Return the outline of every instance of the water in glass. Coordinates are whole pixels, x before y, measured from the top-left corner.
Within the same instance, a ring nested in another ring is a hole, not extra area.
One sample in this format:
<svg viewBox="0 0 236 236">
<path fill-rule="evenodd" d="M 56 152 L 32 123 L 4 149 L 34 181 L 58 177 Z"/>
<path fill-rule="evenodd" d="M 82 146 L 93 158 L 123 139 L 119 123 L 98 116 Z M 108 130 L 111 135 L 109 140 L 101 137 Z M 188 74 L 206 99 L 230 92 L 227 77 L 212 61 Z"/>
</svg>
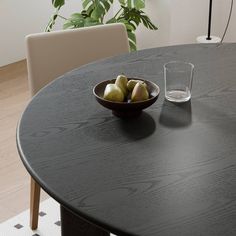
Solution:
<svg viewBox="0 0 236 236">
<path fill-rule="evenodd" d="M 191 96 L 190 90 L 187 86 L 186 89 L 187 90 L 174 90 L 166 91 L 166 99 L 173 102 L 185 102 L 189 100 L 190 100 Z"/>
</svg>

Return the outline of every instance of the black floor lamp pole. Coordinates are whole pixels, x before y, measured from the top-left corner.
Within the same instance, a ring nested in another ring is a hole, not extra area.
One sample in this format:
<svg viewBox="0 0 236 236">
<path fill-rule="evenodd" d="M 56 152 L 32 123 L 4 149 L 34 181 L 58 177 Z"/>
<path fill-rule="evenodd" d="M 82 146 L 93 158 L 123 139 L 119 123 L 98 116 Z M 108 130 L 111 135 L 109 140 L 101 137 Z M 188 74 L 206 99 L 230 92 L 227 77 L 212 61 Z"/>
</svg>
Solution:
<svg viewBox="0 0 236 236">
<path fill-rule="evenodd" d="M 209 13 L 208 28 L 208 34 L 206 39 L 209 40 L 211 40 L 211 26 L 212 12 L 212 0 L 210 0 L 209 5 Z"/>
</svg>

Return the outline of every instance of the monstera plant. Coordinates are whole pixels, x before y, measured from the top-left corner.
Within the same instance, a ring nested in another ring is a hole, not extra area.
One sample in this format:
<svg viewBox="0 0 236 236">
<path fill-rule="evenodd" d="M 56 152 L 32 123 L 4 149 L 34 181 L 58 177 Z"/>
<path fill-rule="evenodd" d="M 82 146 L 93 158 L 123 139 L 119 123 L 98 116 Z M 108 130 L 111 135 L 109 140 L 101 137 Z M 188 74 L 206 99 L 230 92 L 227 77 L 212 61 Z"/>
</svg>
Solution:
<svg viewBox="0 0 236 236">
<path fill-rule="evenodd" d="M 150 19 L 143 10 L 145 7 L 145 0 L 117 0 L 119 4 L 119 9 L 113 17 L 107 20 L 104 20 L 106 15 L 111 8 L 114 3 L 114 0 L 82 0 L 82 11 L 74 13 L 68 18 L 61 16 L 59 12 L 61 8 L 67 2 L 64 0 L 52 0 L 52 4 L 55 9 L 54 13 L 51 17 L 49 22 L 45 30 L 49 32 L 53 27 L 57 18 L 61 18 L 65 21 L 63 27 L 65 29 L 69 29 L 85 27 L 103 24 L 119 23 L 123 23 L 126 27 L 128 35 L 131 50 L 136 50 L 136 39 L 135 32 L 138 26 L 142 24 L 148 29 L 153 30 L 157 30 L 157 27 L 152 23 Z"/>
</svg>

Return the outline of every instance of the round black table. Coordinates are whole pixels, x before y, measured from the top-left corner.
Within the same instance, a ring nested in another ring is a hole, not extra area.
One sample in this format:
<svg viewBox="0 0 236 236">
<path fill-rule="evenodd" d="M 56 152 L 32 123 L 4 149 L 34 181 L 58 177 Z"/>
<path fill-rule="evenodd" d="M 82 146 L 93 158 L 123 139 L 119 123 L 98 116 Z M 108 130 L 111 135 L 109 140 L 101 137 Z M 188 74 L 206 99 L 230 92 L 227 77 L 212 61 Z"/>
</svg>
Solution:
<svg viewBox="0 0 236 236">
<path fill-rule="evenodd" d="M 17 144 L 22 161 L 29 172 L 45 191 L 61 204 L 62 235 L 107 235 L 111 232 L 118 235 L 163 236 L 188 236 L 218 236 L 236 235 L 236 44 L 210 45 L 195 44 L 149 49 L 96 62 L 72 71 L 62 76 L 43 89 L 34 97 L 25 110 L 19 123 L 17 131 Z M 130 77 L 140 77 L 155 82 L 160 86 L 161 94 L 157 102 L 147 109 L 137 119 L 121 119 L 113 116 L 111 112 L 98 104 L 93 96 L 92 89 L 98 82 L 116 77 L 121 72 Z M 173 60 L 182 60 L 191 62 L 196 66 L 191 101 L 180 105 L 168 102 L 164 98 L 163 64 Z"/>
</svg>

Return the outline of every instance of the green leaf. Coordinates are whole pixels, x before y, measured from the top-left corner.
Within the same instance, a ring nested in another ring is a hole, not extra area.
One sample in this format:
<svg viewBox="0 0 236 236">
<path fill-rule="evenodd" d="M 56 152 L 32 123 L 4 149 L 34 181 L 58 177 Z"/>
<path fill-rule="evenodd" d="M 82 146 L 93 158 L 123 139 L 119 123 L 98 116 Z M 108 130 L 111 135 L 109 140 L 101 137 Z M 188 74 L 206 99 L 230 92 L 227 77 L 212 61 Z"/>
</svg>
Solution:
<svg viewBox="0 0 236 236">
<path fill-rule="evenodd" d="M 136 37 L 134 32 L 128 31 L 127 30 L 128 36 L 128 37 L 130 40 L 131 41 L 136 44 Z"/>
<path fill-rule="evenodd" d="M 63 29 L 71 29 L 76 27 L 76 25 L 71 21 L 66 21 L 63 25 Z"/>
<path fill-rule="evenodd" d="M 132 0 L 127 0 L 127 6 L 128 8 L 132 8 Z"/>
<path fill-rule="evenodd" d="M 139 9 L 137 10 L 145 8 L 145 0 L 134 0 L 133 3 L 134 1 L 133 5 L 134 3 L 134 8 Z"/>
<path fill-rule="evenodd" d="M 131 51 L 136 51 L 137 50 L 136 41 L 136 36 L 134 32 L 132 31 L 127 30 L 129 42 L 130 47 Z"/>
<path fill-rule="evenodd" d="M 125 25 L 128 31 L 135 31 L 136 29 L 133 24 L 127 23 L 125 23 Z"/>
<path fill-rule="evenodd" d="M 83 15 L 79 13 L 75 13 L 71 15 L 69 19 L 66 20 L 63 26 L 63 29 L 73 28 L 77 28 L 84 27 L 85 24 L 85 20 L 83 16 L 81 16 Z"/>
<path fill-rule="evenodd" d="M 85 27 L 90 26 L 100 25 L 101 23 L 100 22 L 95 20 L 95 19 L 89 17 L 85 19 L 85 24 L 84 25 Z"/>
<path fill-rule="evenodd" d="M 83 19 L 85 18 L 81 15 L 83 14 L 77 13 L 75 13 L 71 15 L 70 18 L 72 20 L 78 20 Z"/>
<path fill-rule="evenodd" d="M 122 6 L 126 6 L 126 0 L 119 0 L 119 1 Z"/>
<path fill-rule="evenodd" d="M 95 19 L 96 20 L 103 18 L 103 17 L 105 13 L 105 8 L 100 4 L 98 4 L 94 9 L 92 12 L 91 17 Z"/>
<path fill-rule="evenodd" d="M 116 18 L 112 18 L 110 19 L 105 23 L 107 24 L 116 23 L 117 22 Z"/>
<path fill-rule="evenodd" d="M 91 2 L 92 4 L 92 0 L 83 0 L 82 5 L 85 10 Z"/>
<path fill-rule="evenodd" d="M 107 13 L 108 12 L 111 6 L 112 5 L 108 2 L 110 1 L 105 0 L 101 0 L 101 2 L 104 6 Z"/>
<path fill-rule="evenodd" d="M 137 49 L 137 47 L 135 43 L 131 41 L 129 41 L 129 44 L 131 51 L 136 51 Z"/>
<path fill-rule="evenodd" d="M 145 0 L 119 0 L 120 5 L 123 6 L 127 7 L 131 9 L 132 8 L 134 8 L 138 10 L 145 8 Z"/>
<path fill-rule="evenodd" d="M 117 20 L 124 19 L 136 29 L 139 25 L 141 23 L 143 23 L 145 27 L 152 30 L 156 30 L 157 28 L 151 21 L 149 17 L 141 10 L 137 10 L 136 8 L 131 8 L 131 9 L 127 7 L 122 6 L 123 11 L 121 15 L 117 18 L 119 19 Z"/>
<path fill-rule="evenodd" d="M 90 17 L 94 9 L 94 5 L 92 3 L 87 9 L 87 13 Z"/>
<path fill-rule="evenodd" d="M 142 11 L 142 14 L 140 15 L 142 23 L 143 23 L 146 28 L 153 30 L 157 30 L 158 28 L 153 24 L 148 16 Z"/>
<path fill-rule="evenodd" d="M 131 22 L 128 21 L 124 19 L 118 19 L 117 22 L 122 23 L 125 25 L 127 30 L 131 31 L 135 31 L 136 30 L 136 26 Z"/>
<path fill-rule="evenodd" d="M 65 4 L 65 0 L 52 0 L 52 5 L 56 8 L 63 6 Z"/>
</svg>

